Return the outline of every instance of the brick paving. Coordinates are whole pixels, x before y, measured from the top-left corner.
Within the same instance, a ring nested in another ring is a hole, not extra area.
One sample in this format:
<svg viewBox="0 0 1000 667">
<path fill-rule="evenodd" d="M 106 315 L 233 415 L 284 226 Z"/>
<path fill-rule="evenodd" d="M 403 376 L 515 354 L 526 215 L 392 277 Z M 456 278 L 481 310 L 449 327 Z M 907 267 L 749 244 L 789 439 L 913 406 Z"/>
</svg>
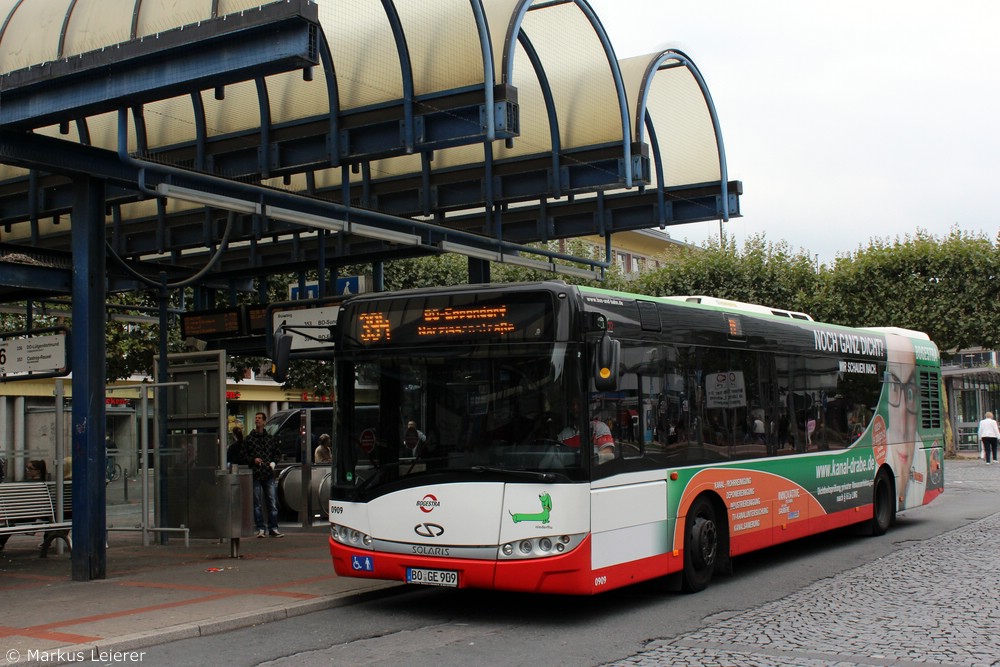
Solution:
<svg viewBox="0 0 1000 667">
<path fill-rule="evenodd" d="M 626 667 L 881 667 L 1000 667 L 1000 512 L 924 542 L 912 544 L 874 562 L 830 577 L 774 602 L 710 622 L 700 630 L 653 642 L 639 654 L 606 665 Z M 947 483 L 960 483 L 965 488 L 996 491 L 1000 502 L 1000 467 L 971 460 L 946 463 Z"/>
</svg>

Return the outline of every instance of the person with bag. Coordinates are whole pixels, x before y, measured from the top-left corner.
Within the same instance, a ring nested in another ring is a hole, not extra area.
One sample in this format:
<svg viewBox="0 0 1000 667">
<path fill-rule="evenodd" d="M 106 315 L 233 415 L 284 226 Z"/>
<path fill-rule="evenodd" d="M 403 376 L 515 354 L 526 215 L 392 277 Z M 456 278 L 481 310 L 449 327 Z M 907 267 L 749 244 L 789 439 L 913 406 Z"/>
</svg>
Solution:
<svg viewBox="0 0 1000 667">
<path fill-rule="evenodd" d="M 993 413 L 988 411 L 985 415 L 984 419 L 980 421 L 978 429 L 978 435 L 981 445 L 981 458 L 984 458 L 987 465 L 997 460 L 997 455 L 998 439 L 1000 439 L 1000 428 L 993 417 Z"/>
<path fill-rule="evenodd" d="M 241 425 L 235 425 L 232 430 L 233 439 L 227 450 L 227 464 L 230 466 L 249 465 L 247 458 L 246 443 Z"/>
</svg>

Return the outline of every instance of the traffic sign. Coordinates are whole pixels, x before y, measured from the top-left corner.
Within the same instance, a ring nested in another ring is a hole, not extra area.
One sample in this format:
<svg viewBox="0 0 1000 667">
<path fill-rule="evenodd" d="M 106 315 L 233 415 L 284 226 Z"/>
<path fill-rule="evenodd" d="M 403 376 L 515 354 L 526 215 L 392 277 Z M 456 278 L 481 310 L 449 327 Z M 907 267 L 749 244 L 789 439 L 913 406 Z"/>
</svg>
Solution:
<svg viewBox="0 0 1000 667">
<path fill-rule="evenodd" d="M 368 428 L 361 433 L 360 440 L 360 445 L 363 451 L 370 454 L 374 449 L 376 440 L 374 429 Z"/>
<path fill-rule="evenodd" d="M 349 296 L 368 291 L 367 277 L 363 275 L 336 277 L 333 293 L 338 296 Z M 288 296 L 289 300 L 316 299 L 320 297 L 318 281 L 306 281 L 303 288 L 297 283 L 289 284 L 288 289 Z"/>
</svg>

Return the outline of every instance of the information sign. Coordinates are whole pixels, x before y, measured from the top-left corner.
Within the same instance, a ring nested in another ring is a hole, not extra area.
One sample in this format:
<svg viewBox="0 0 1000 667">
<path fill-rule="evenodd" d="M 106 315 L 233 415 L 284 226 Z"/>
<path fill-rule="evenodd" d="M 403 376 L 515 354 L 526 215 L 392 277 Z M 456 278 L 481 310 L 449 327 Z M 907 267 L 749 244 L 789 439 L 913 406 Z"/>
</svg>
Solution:
<svg viewBox="0 0 1000 667">
<path fill-rule="evenodd" d="M 62 376 L 69 372 L 69 347 L 67 343 L 68 331 L 64 328 L 37 330 L 32 332 L 22 331 L 0 334 L 0 378 L 4 381 Z"/>
</svg>

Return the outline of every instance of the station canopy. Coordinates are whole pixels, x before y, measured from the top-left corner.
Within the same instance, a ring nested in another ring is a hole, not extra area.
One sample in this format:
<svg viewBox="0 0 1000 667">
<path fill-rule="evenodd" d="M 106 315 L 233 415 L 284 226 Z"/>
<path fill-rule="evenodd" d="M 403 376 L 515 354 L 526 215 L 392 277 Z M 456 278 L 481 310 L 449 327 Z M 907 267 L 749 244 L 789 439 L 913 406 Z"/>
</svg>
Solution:
<svg viewBox="0 0 1000 667">
<path fill-rule="evenodd" d="M 239 288 L 255 277 L 450 252 L 485 261 L 503 261 L 598 276 L 609 258 L 569 258 L 553 250 L 553 240 L 738 217 L 741 183 L 728 181 L 720 125 L 706 84 L 691 57 L 672 48 L 620 61 L 597 15 L 585 0 L 286 0 L 264 4 L 243 0 L 0 0 L 0 293 L 0 302 L 71 293 L 74 225 L 104 225 L 109 290 L 134 288 L 143 282 L 197 280 L 205 286 Z M 104 215 L 93 221 L 75 213 L 83 180 L 102 183 Z"/>
</svg>

